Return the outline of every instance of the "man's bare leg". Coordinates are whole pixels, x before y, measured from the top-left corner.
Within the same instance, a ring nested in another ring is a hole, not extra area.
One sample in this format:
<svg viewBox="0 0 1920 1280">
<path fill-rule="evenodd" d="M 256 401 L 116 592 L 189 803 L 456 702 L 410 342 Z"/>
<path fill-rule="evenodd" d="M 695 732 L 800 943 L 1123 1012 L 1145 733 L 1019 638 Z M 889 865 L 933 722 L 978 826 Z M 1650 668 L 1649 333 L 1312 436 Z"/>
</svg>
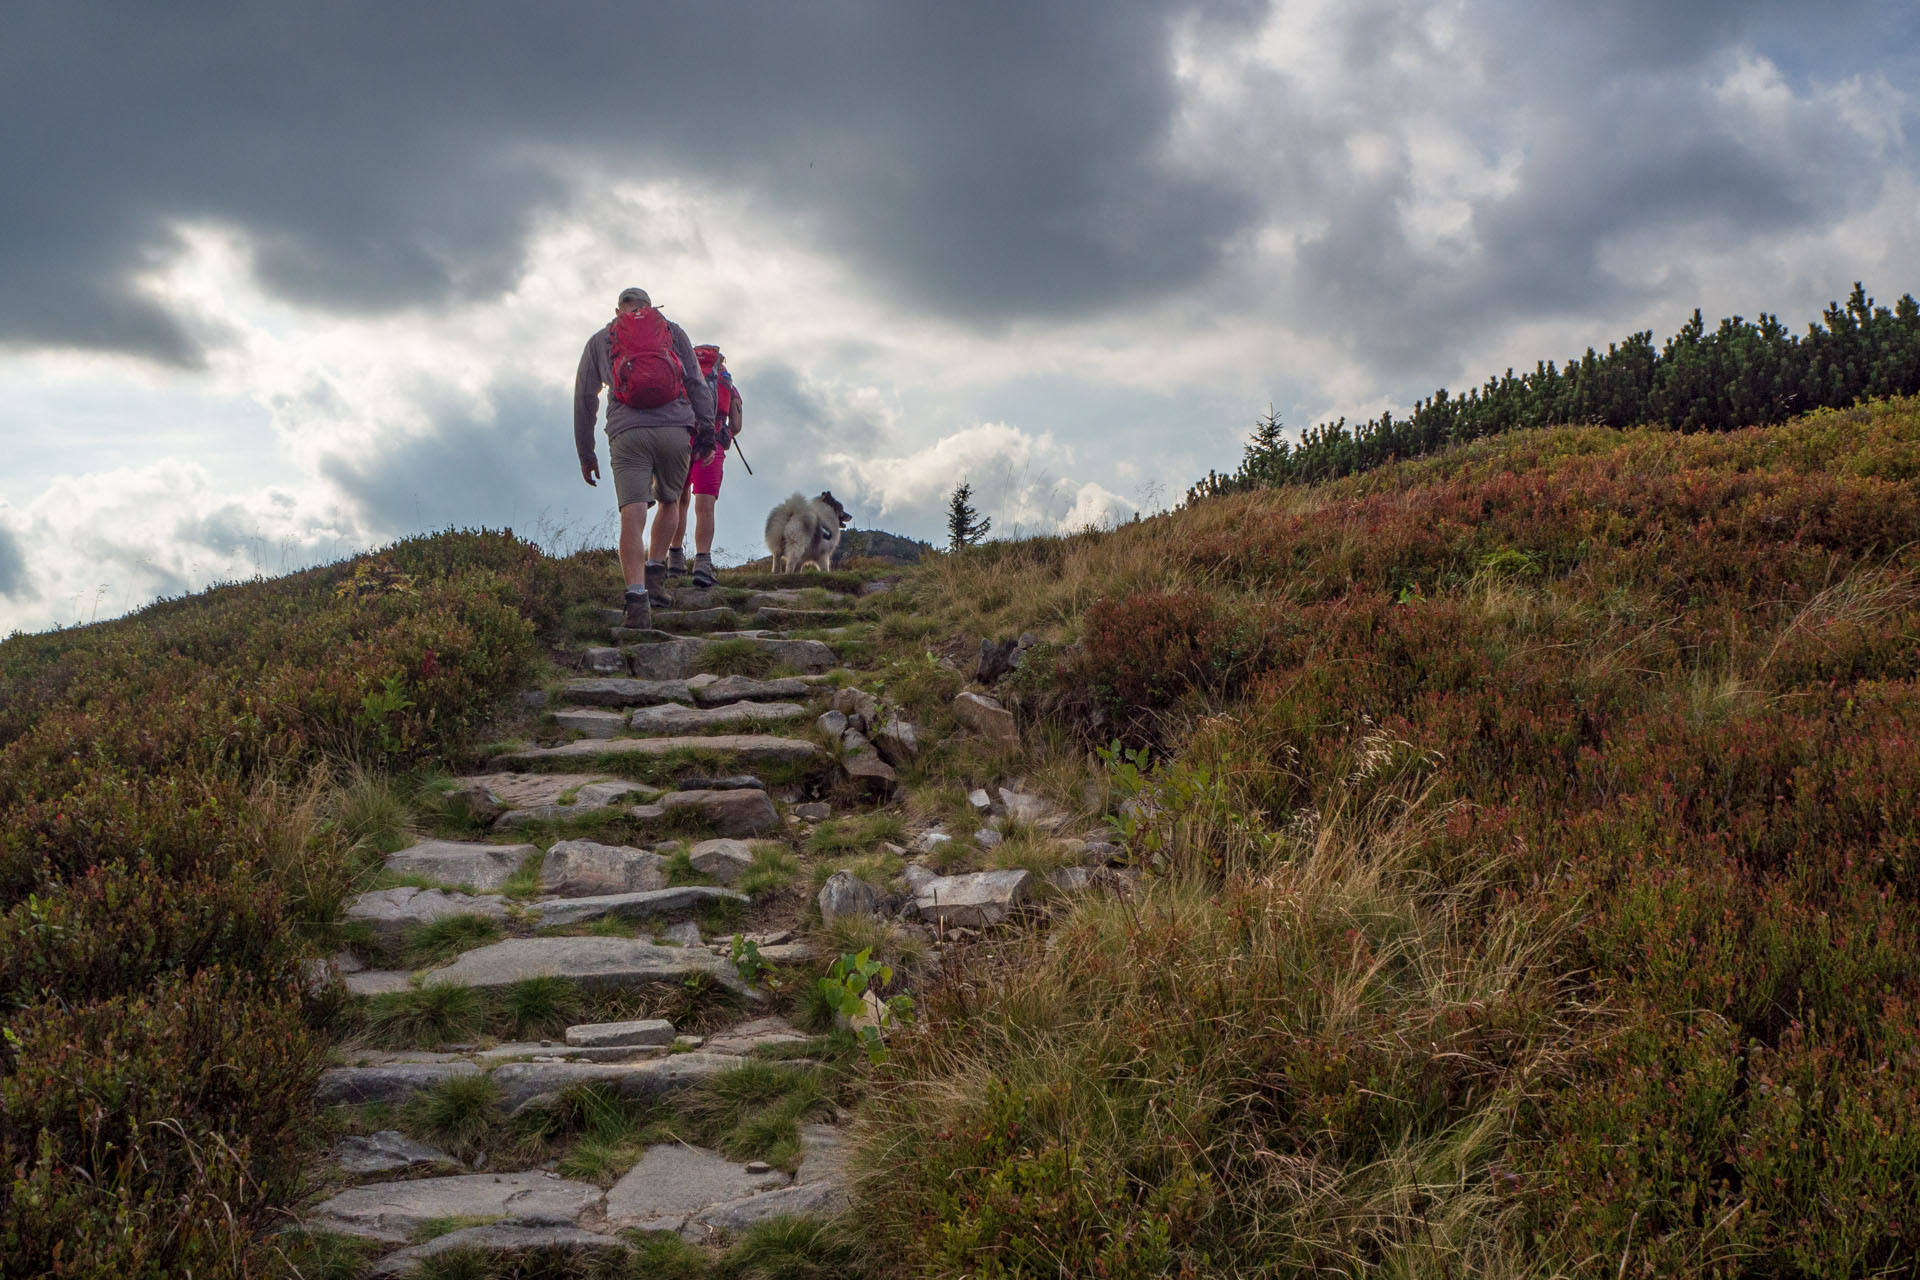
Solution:
<svg viewBox="0 0 1920 1280">
<path fill-rule="evenodd" d="M 651 560 L 664 563 L 669 547 L 675 543 L 678 530 L 684 526 L 686 503 L 684 497 L 672 503 L 660 503 L 654 517 L 649 546 Z"/>
<path fill-rule="evenodd" d="M 644 534 L 647 516 L 647 505 L 643 500 L 620 507 L 619 559 L 624 581 L 629 587 L 643 584 L 646 561 Z"/>
</svg>

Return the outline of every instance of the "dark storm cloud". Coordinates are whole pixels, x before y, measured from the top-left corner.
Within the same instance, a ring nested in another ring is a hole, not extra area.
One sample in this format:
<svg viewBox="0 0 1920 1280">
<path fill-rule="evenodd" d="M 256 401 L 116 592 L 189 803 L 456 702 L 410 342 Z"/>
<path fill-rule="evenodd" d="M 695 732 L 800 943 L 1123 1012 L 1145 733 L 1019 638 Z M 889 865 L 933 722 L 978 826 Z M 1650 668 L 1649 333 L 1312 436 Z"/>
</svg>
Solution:
<svg viewBox="0 0 1920 1280">
<path fill-rule="evenodd" d="M 197 358 L 192 338 L 129 288 L 130 278 L 165 247 L 174 221 L 202 219 L 245 229 L 269 284 L 306 303 L 363 311 L 493 294 L 514 283 L 530 219 L 599 182 L 690 174 L 743 190 L 802 224 L 907 303 L 981 321 L 1081 312 L 1178 286 L 1208 271 L 1222 242 L 1254 212 L 1237 190 L 1164 163 L 1176 102 L 1166 42 L 1179 8 L 1140 0 L 904 6 L 873 0 L 802 6 L 776 0 L 718 8 L 636 6 L 616 0 L 542 6 L 495 3 L 324 6 L 35 4 L 11 11 L 0 61 L 0 108 L 12 124 L 0 153 L 9 180 L 0 196 L 0 342 L 130 350 L 182 364 Z M 1218 23 L 1243 19 L 1253 6 L 1195 1 Z"/>
<path fill-rule="evenodd" d="M 6 528 L 0 526 L 0 598 L 13 599 L 25 599 L 29 586 L 25 554 L 17 537 Z"/>
</svg>

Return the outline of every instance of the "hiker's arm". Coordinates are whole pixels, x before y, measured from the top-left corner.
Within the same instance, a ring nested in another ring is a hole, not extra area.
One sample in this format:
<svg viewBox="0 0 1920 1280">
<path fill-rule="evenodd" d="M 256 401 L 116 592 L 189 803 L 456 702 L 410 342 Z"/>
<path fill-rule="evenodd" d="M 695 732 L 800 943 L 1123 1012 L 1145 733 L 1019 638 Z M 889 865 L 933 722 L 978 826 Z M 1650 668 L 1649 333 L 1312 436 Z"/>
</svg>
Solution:
<svg viewBox="0 0 1920 1280">
<path fill-rule="evenodd" d="M 731 393 L 729 412 L 729 434 L 736 437 L 742 429 L 743 416 L 742 401 L 738 388 L 734 387 Z"/>
<path fill-rule="evenodd" d="M 594 438 L 599 412 L 602 381 L 594 347 L 594 339 L 588 339 L 577 370 L 574 394 L 574 436 L 583 478 L 591 485 L 596 483 L 598 467 Z"/>
<path fill-rule="evenodd" d="M 693 409 L 698 427 L 712 429 L 715 423 L 716 412 L 715 393 L 702 376 L 690 342 L 683 330 L 676 324 L 672 331 L 675 352 L 681 362 L 682 369 L 693 371 L 683 376 L 685 391 Z"/>
</svg>

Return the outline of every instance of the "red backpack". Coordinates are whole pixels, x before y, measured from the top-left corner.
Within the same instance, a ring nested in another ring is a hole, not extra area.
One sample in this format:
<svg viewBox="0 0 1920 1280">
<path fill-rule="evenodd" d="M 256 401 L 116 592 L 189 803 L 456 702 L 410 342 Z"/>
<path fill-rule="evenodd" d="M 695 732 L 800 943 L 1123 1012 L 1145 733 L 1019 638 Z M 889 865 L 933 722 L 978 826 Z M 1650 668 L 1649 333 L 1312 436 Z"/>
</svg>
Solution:
<svg viewBox="0 0 1920 1280">
<path fill-rule="evenodd" d="M 684 372 L 672 344 L 672 336 L 666 319 L 654 308 L 648 307 L 632 312 L 620 312 L 610 326 L 611 396 L 637 409 L 653 409 L 670 403 L 685 395 Z"/>
</svg>

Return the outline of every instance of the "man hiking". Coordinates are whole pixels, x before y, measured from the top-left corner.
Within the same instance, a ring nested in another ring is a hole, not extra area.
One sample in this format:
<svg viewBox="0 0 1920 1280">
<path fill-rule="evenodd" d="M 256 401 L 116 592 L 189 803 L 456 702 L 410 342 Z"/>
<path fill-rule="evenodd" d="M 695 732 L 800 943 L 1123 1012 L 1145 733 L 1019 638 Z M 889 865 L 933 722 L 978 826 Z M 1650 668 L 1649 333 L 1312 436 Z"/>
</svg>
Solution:
<svg viewBox="0 0 1920 1280">
<path fill-rule="evenodd" d="M 690 506 L 694 517 L 696 553 L 692 571 L 693 587 L 703 589 L 717 585 L 710 558 L 715 526 L 715 506 L 722 482 L 724 458 L 732 440 L 742 431 L 742 398 L 725 364 L 725 357 L 715 345 L 702 345 L 694 348 L 704 378 L 715 391 L 718 431 L 715 450 L 709 458 L 691 464 L 687 488 L 689 499 L 680 504 L 678 524 L 667 562 L 669 576 L 687 572 L 683 548 Z"/>
<path fill-rule="evenodd" d="M 619 558 L 625 584 L 624 627 L 649 629 L 652 606 L 667 606 L 665 554 L 677 528 L 690 459 L 713 453 L 715 401 L 685 332 L 655 309 L 646 290 L 627 287 L 619 296 L 614 321 L 587 340 L 575 378 L 574 431 L 582 477 L 592 487 L 600 475 L 593 437 L 602 387 L 608 388 L 606 423 L 611 467 L 620 515 Z M 645 513 L 656 497 L 659 504 L 648 539 Z"/>
</svg>

